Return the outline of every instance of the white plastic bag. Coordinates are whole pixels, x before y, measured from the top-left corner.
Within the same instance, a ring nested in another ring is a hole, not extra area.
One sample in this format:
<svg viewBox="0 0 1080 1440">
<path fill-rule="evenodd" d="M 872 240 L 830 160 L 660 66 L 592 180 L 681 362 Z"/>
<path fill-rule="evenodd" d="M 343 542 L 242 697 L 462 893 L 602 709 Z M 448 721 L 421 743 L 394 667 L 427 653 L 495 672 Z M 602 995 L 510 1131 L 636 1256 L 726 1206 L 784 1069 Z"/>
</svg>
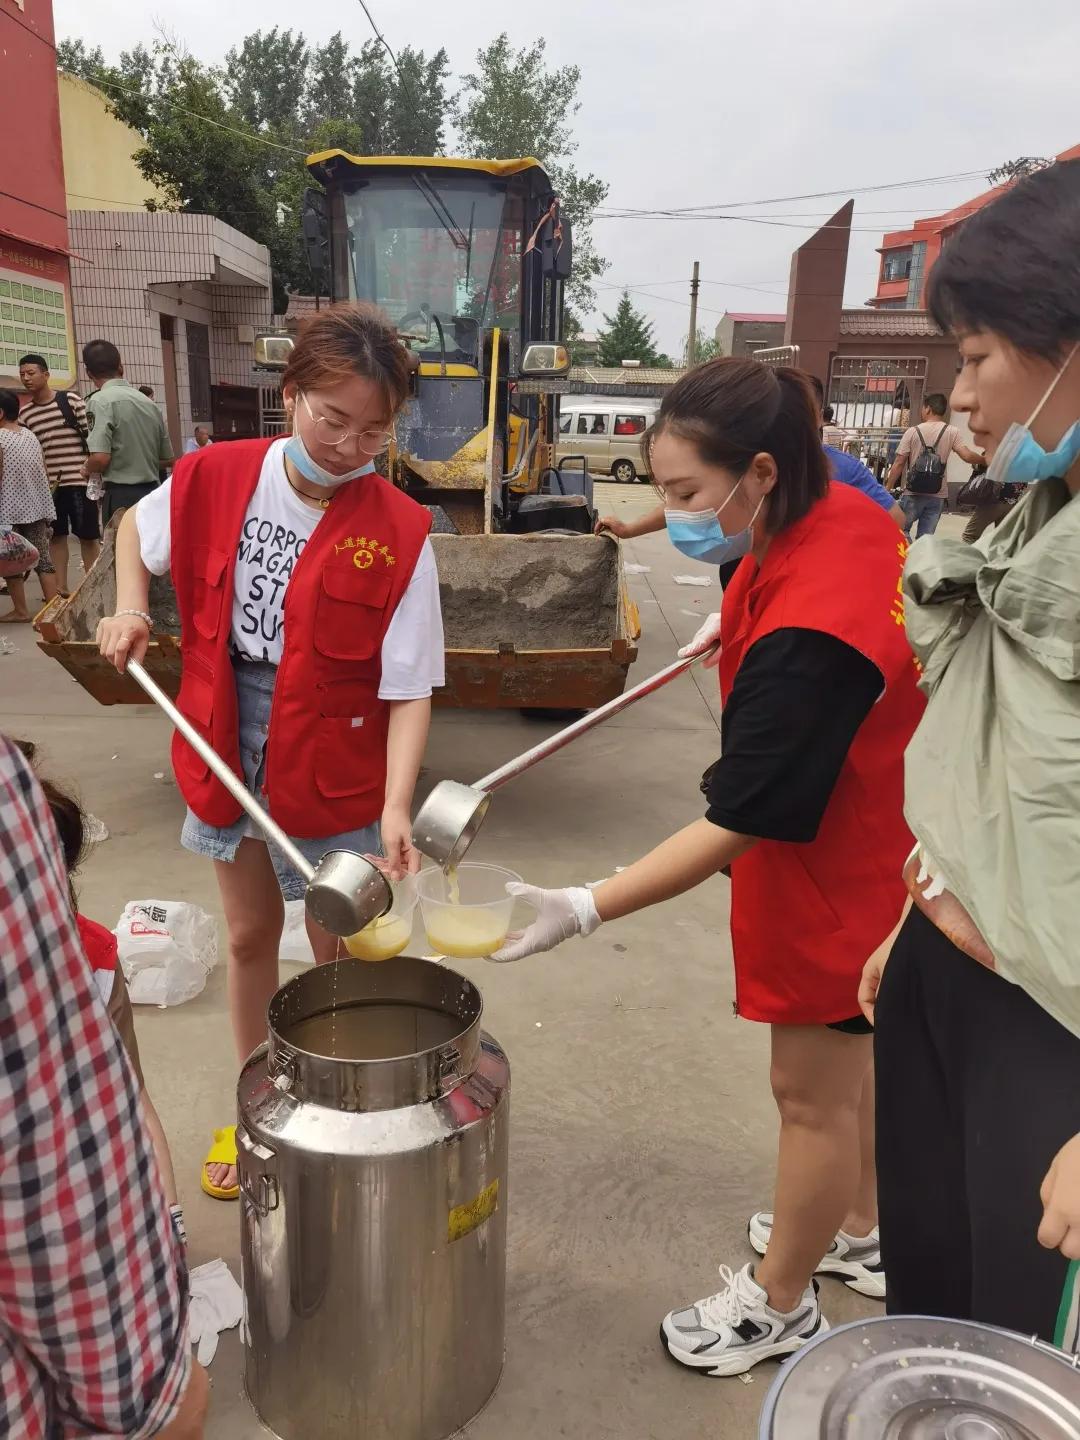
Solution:
<svg viewBox="0 0 1080 1440">
<path fill-rule="evenodd" d="M 314 964 L 314 955 L 308 935 L 305 922 L 305 901 L 301 898 L 285 902 L 284 928 L 279 946 L 279 960 L 308 964 Z"/>
<path fill-rule="evenodd" d="M 127 903 L 114 931 L 118 942 L 118 951 L 132 1003 L 165 1006 L 181 1004 L 200 993 L 217 958 L 216 924 L 210 915 L 200 907 L 188 902 L 150 899 Z"/>
</svg>

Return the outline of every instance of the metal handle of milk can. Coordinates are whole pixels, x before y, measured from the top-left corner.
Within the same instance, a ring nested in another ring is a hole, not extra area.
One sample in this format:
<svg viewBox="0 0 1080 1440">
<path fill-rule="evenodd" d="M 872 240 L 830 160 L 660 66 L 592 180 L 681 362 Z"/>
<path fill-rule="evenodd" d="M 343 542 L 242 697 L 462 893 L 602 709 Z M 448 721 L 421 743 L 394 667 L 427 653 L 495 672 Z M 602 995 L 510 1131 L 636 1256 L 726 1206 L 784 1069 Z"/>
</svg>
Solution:
<svg viewBox="0 0 1080 1440">
<path fill-rule="evenodd" d="M 463 1078 L 457 1067 L 462 1058 L 461 1051 L 454 1046 L 440 1053 L 439 1062 L 438 1084 L 441 1093 L 445 1094 L 458 1082 Z"/>
<path fill-rule="evenodd" d="M 267 1216 L 278 1207 L 280 1197 L 277 1176 L 269 1172 L 268 1168 L 276 1158 L 276 1151 L 261 1142 L 254 1141 L 242 1126 L 238 1124 L 235 1131 L 237 1149 L 244 1151 L 244 1163 L 238 1166 L 238 1181 L 240 1190 L 261 1216 Z M 248 1171 L 259 1184 L 252 1188 Z"/>
</svg>

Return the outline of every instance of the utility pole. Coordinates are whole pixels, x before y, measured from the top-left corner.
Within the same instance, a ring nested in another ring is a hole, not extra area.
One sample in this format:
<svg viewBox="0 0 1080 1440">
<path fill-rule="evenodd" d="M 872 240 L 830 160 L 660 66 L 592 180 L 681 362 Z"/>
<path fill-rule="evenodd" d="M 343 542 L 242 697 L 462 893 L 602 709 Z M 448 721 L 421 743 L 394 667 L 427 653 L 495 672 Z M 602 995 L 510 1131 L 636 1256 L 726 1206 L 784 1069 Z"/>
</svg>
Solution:
<svg viewBox="0 0 1080 1440">
<path fill-rule="evenodd" d="M 690 311 L 689 332 L 687 346 L 687 367 L 692 367 L 696 364 L 697 346 L 697 312 L 699 288 L 699 262 L 694 260 L 690 292 Z"/>
</svg>

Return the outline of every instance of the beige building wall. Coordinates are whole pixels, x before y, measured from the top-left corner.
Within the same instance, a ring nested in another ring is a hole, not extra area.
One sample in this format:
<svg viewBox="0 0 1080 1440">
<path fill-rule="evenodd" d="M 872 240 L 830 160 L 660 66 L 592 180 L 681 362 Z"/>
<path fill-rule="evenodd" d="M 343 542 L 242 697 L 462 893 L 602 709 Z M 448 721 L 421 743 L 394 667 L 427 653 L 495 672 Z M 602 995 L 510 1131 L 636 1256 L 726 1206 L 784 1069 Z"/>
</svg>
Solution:
<svg viewBox="0 0 1080 1440">
<path fill-rule="evenodd" d="M 106 94 L 80 78 L 61 71 L 58 75 L 62 147 L 68 210 L 143 210 L 146 200 L 164 200 L 164 192 L 143 177 L 132 156 L 142 145 L 141 137 L 109 111 Z"/>
</svg>

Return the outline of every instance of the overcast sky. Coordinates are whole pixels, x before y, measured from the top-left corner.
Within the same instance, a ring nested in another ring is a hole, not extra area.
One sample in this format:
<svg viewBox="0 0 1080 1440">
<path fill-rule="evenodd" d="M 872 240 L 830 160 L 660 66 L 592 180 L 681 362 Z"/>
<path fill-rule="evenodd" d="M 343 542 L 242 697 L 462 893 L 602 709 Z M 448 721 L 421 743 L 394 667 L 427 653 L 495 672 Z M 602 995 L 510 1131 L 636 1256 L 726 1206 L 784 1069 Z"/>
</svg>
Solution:
<svg viewBox="0 0 1080 1440">
<path fill-rule="evenodd" d="M 710 331 L 724 310 L 783 311 L 791 251 L 850 193 L 856 200 L 846 302 L 861 305 L 874 291 L 881 232 L 942 211 L 987 187 L 980 178 L 859 195 L 859 187 L 986 170 L 1018 155 L 1052 155 L 1080 141 L 1076 65 L 1080 49 L 1080 4 L 1065 0 L 912 0 L 888 6 L 859 0 L 551 0 L 539 5 L 507 5 L 504 0 L 369 0 L 369 8 L 392 47 L 446 48 L 456 74 L 470 69 L 477 48 L 505 28 L 517 46 L 545 33 L 551 64 L 578 63 L 582 72 L 576 162 L 610 183 L 608 207 L 638 208 L 720 204 L 846 189 L 836 200 L 791 201 L 742 213 L 783 218 L 784 225 L 696 219 L 608 219 L 595 222 L 599 251 L 611 262 L 603 284 L 635 287 L 635 301 L 653 318 L 661 347 L 676 354 L 687 331 L 689 275 L 694 258 L 702 263 L 701 324 Z M 358 0 L 234 0 L 54 0 L 57 37 L 81 36 L 111 56 L 140 40 L 153 41 L 156 21 L 177 35 L 196 56 L 213 62 L 254 29 L 293 26 L 317 43 L 340 29 L 356 49 L 371 33 Z M 598 311 L 614 309 L 618 288 L 598 289 Z"/>
</svg>

